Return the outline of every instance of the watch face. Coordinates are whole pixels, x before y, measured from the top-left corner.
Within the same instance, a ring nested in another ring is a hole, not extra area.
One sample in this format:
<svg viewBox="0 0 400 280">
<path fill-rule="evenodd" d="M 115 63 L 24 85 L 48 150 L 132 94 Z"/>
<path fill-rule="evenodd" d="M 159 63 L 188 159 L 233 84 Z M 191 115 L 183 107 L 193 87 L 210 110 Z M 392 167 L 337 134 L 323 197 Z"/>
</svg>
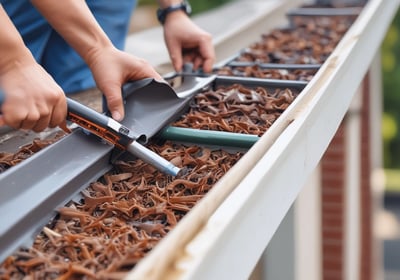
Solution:
<svg viewBox="0 0 400 280">
<path fill-rule="evenodd" d="M 186 12 L 189 16 L 191 14 L 192 10 L 189 2 L 187 1 L 183 1 L 182 4 L 185 5 Z"/>
</svg>

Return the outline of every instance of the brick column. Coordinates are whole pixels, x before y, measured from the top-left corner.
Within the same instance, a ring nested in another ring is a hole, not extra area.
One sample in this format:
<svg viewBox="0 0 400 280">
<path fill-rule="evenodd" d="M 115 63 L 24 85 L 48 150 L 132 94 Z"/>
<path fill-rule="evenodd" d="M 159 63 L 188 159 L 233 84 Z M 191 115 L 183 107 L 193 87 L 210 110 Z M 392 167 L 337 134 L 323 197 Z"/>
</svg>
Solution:
<svg viewBox="0 0 400 280">
<path fill-rule="evenodd" d="M 345 183 L 345 132 L 344 125 L 341 124 L 324 155 L 321 161 L 321 176 L 322 222 L 322 279 L 327 280 L 339 280 L 343 279 L 344 271 L 343 257 L 344 253 L 344 216 L 345 207 L 344 203 Z"/>
<path fill-rule="evenodd" d="M 342 280 L 345 275 L 344 271 L 345 263 L 345 237 L 346 207 L 345 203 L 346 177 L 346 152 L 351 152 L 346 150 L 346 137 L 348 137 L 345 129 L 346 123 L 346 117 L 344 119 L 323 157 L 321 161 L 321 184 L 322 192 L 321 196 L 322 226 L 322 275 L 324 280 Z M 372 170 L 371 155 L 371 130 L 370 99 L 370 83 L 368 73 L 362 83 L 362 102 L 360 116 L 360 161 L 361 165 L 359 174 L 360 178 L 359 182 L 360 194 L 360 234 L 359 239 L 360 249 L 359 270 L 360 280 L 372 280 L 374 275 L 373 262 L 373 256 L 372 207 L 372 197 L 371 174 Z"/>
</svg>

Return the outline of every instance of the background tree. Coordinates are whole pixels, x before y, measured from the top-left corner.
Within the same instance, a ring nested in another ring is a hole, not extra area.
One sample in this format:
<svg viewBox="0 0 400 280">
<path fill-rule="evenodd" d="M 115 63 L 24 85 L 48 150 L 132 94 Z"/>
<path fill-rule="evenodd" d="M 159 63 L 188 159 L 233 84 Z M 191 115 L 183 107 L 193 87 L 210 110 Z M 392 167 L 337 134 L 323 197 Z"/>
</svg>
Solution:
<svg viewBox="0 0 400 280">
<path fill-rule="evenodd" d="M 382 56 L 382 73 L 383 77 L 384 105 L 384 113 L 382 126 L 383 128 L 382 134 L 384 143 L 384 164 L 385 168 L 400 168 L 400 135 L 398 125 L 400 122 L 400 32 L 400 12 L 398 12 L 391 25 L 382 46 L 381 52 Z"/>
</svg>

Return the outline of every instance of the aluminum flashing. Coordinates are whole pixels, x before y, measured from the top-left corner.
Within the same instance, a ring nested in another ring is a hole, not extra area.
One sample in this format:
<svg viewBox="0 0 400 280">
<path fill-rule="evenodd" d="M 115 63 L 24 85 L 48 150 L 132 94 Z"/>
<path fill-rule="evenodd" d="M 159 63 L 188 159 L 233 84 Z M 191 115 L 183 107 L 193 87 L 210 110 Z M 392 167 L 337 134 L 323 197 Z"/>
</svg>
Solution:
<svg viewBox="0 0 400 280">
<path fill-rule="evenodd" d="M 80 129 L 76 129 L 73 133 L 66 136 L 50 146 L 45 148 L 19 164 L 0 174 L 0 262 L 22 245 L 30 246 L 36 236 L 42 229 L 56 214 L 57 207 L 63 206 L 91 182 L 97 179 L 112 167 L 109 160 L 113 147 L 101 141 L 95 136 L 86 134 Z"/>
<path fill-rule="evenodd" d="M 136 82 L 126 84 L 123 89 L 125 104 L 125 118 L 121 123 L 133 131 L 136 137 L 138 142 L 145 143 L 155 134 L 161 129 L 180 116 L 182 112 L 186 107 L 191 98 L 193 90 L 196 91 L 196 84 L 191 84 L 185 87 L 182 85 L 176 89 L 185 90 L 189 87 L 192 89 L 185 97 L 181 97 L 166 83 L 158 82 L 153 79 L 145 79 L 140 81 L 140 85 Z"/>
<path fill-rule="evenodd" d="M 228 86 L 236 84 L 240 84 L 244 86 L 253 87 L 264 87 L 265 89 L 288 88 L 294 89 L 299 92 L 304 89 L 308 82 L 304 81 L 283 80 L 248 77 L 222 76 L 213 75 L 209 76 L 206 75 L 200 76 L 197 74 L 187 73 L 182 74 L 176 74 L 170 75 L 166 78 L 170 83 L 179 85 L 182 88 L 189 89 L 184 91 L 178 92 L 178 95 L 183 96 L 193 96 L 199 91 L 211 88 L 215 90 L 216 89 L 221 86 Z M 195 87 L 189 90 L 190 86 L 195 86 Z"/>
<path fill-rule="evenodd" d="M 334 8 L 315 8 L 311 7 L 309 8 L 300 8 L 294 9 L 288 12 L 288 16 L 358 16 L 362 10 L 362 7 L 356 7 Z"/>
<path fill-rule="evenodd" d="M 305 88 L 308 83 L 309 82 L 303 81 L 282 80 L 272 79 L 257 78 L 247 77 L 238 77 L 222 76 L 218 76 L 213 83 L 213 87 L 216 88 L 220 86 L 226 86 L 236 84 L 240 84 L 244 86 L 253 87 L 263 87 L 267 89 L 286 88 L 296 89 L 299 92 Z"/>
<path fill-rule="evenodd" d="M 216 71 L 225 66 L 234 67 L 249 67 L 256 66 L 262 69 L 281 69 L 294 70 L 298 69 L 305 70 L 318 70 L 321 66 L 321 64 L 294 64 L 274 63 L 270 63 L 255 61 L 242 61 L 238 60 L 239 56 L 243 53 L 247 53 L 248 49 L 243 49 L 238 53 L 216 64 L 213 70 Z"/>
<path fill-rule="evenodd" d="M 234 67 L 242 67 L 257 66 L 261 68 L 262 69 L 289 69 L 294 70 L 298 69 L 305 70 L 316 70 L 320 68 L 322 66 L 319 64 L 289 64 L 269 63 L 254 62 L 240 61 L 232 61 L 227 64 L 227 66 Z"/>
</svg>

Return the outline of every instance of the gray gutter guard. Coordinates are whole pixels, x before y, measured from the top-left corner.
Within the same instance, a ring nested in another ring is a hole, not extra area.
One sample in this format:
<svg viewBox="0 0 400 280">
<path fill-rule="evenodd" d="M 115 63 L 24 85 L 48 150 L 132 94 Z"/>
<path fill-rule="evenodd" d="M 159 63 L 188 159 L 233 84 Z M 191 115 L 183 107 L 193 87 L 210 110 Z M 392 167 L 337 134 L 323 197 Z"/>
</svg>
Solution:
<svg viewBox="0 0 400 280">
<path fill-rule="evenodd" d="M 0 174 L 0 263 L 22 245 L 31 246 L 36 236 L 42 229 L 57 213 L 57 208 L 64 205 L 78 195 L 80 191 L 112 168 L 111 162 L 119 153 L 110 145 L 79 128 L 55 143 L 47 147 L 15 166 Z M 123 90 L 126 112 L 126 117 L 122 123 L 134 131 L 138 137 L 142 136 L 140 140 L 144 143 L 177 115 L 181 113 L 192 95 L 216 79 L 212 77 L 197 79 L 193 77 L 187 79 L 187 83 L 182 84 L 179 89 L 186 96 L 180 97 L 167 84 L 157 82 L 152 79 L 146 79 L 124 85 Z M 0 90 L 0 105 L 3 100 L 3 94 Z"/>
<path fill-rule="evenodd" d="M 79 128 L 55 143 L 45 148 L 19 164 L 0 174 L 0 263 L 22 245 L 30 246 L 39 232 L 57 213 L 57 208 L 62 206 L 78 195 L 80 191 L 112 168 L 111 162 L 116 153 L 114 147 L 102 141 L 96 136 L 90 134 Z M 139 136 L 143 135 L 144 143 L 176 117 L 180 115 L 190 100 L 196 93 L 205 88 L 238 83 L 248 86 L 264 86 L 265 88 L 290 87 L 301 91 L 305 86 L 307 82 L 297 81 L 284 81 L 253 78 L 219 77 L 213 75 L 208 77 L 182 76 L 171 77 L 180 80 L 176 93 L 164 91 L 166 86 L 151 79 L 136 83 L 132 83 L 124 88 L 126 113 L 126 117 L 122 123 L 135 132 Z"/>
<path fill-rule="evenodd" d="M 15 251 L 19 246 L 32 244 L 35 237 L 42 229 L 56 214 L 56 209 L 65 204 L 78 194 L 80 190 L 112 168 L 109 160 L 113 147 L 96 139 L 92 135 L 88 135 L 81 129 L 77 129 L 72 133 L 1 174 L 0 176 L 0 262 Z"/>
</svg>

